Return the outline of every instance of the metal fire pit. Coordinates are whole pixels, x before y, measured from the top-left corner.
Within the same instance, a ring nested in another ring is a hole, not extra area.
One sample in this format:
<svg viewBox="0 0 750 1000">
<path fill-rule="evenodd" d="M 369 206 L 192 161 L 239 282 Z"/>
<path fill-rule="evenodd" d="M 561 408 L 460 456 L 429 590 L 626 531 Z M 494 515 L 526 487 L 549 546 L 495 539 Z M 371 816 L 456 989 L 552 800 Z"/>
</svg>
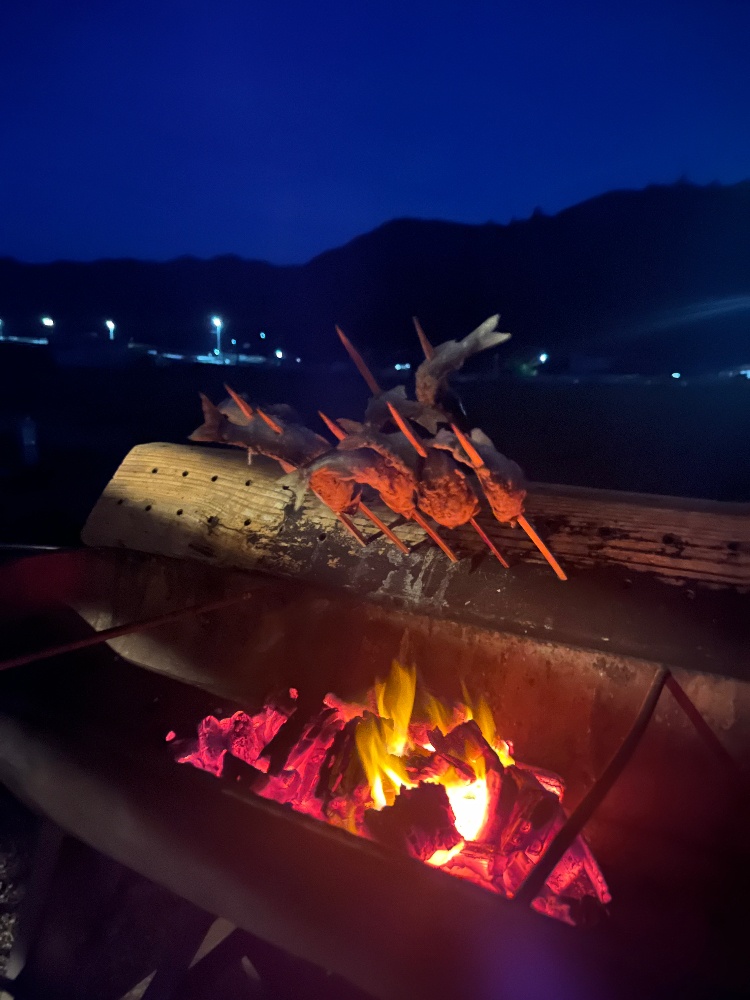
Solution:
<svg viewBox="0 0 750 1000">
<path fill-rule="evenodd" d="M 1 677 L 0 769 L 10 790 L 72 834 L 201 907 L 296 955 L 333 970 L 375 997 L 450 997 L 663 994 L 715 977 L 721 937 L 725 971 L 727 934 L 741 913 L 737 869 L 745 859 L 736 779 L 666 691 L 633 758 L 585 829 L 613 890 L 611 916 L 602 928 L 571 930 L 531 911 L 274 805 L 172 761 L 163 733 L 218 709 L 257 708 L 272 688 L 295 686 L 312 706 L 328 691 L 355 699 L 397 658 L 416 663 L 427 684 L 445 698 L 460 696 L 460 679 L 490 702 L 501 734 L 514 741 L 523 760 L 563 774 L 570 808 L 587 795 L 628 733 L 656 670 L 667 665 L 741 769 L 750 763 L 750 687 L 742 677 L 750 628 L 746 592 L 750 538 L 745 510 L 613 496 L 587 497 L 541 488 L 532 499 L 533 515 L 571 574 L 562 585 L 500 530 L 495 537 L 515 558 L 511 572 L 481 559 L 466 539 L 463 562 L 451 568 L 409 529 L 414 552 L 405 557 L 377 542 L 358 552 L 317 507 L 295 516 L 269 476 L 220 451 L 146 445 L 132 452 L 92 513 L 83 538 L 97 549 L 26 559 L 7 568 L 0 583 L 5 606 L 14 608 L 4 631 L 28 648 L 31 623 L 61 622 L 55 634 L 110 627 L 250 590 L 250 601 L 114 641 L 106 648 L 21 668 Z M 662 550 L 679 540 L 680 555 L 653 553 L 656 530 Z"/>
</svg>

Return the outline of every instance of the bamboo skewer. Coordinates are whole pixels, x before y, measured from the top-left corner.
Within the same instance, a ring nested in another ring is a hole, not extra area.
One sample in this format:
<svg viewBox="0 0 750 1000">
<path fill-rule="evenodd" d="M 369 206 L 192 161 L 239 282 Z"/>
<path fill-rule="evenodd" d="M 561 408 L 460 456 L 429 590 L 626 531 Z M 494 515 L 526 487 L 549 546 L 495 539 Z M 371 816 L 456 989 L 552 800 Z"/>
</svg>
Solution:
<svg viewBox="0 0 750 1000">
<path fill-rule="evenodd" d="M 558 578 L 563 581 L 567 580 L 567 576 L 552 553 L 531 524 L 522 513 L 515 518 L 517 522 L 538 549 L 555 573 Z M 468 437 L 453 423 L 452 428 L 475 468 L 479 468 L 487 465 Z"/>
<path fill-rule="evenodd" d="M 452 562 L 458 562 L 458 558 L 447 544 L 415 508 L 411 518 L 424 530 L 441 549 Z M 319 411 L 321 417 L 332 432 L 340 441 L 348 435 L 344 430 Z"/>
<path fill-rule="evenodd" d="M 228 384 L 224 383 L 224 388 L 246 418 L 250 420 L 254 418 L 255 414 L 251 406 L 237 393 L 231 388 Z"/>
<path fill-rule="evenodd" d="M 113 627 L 90 634 L 82 638 L 56 644 L 46 648 L 0 661 L 0 672 L 46 659 L 95 646 L 117 638 L 175 623 L 193 615 L 209 613 L 249 599 L 253 596 L 249 591 L 199 605 L 189 606 L 148 619 Z"/>
<path fill-rule="evenodd" d="M 256 412 L 267 425 L 267 426 L 278 434 L 283 434 L 283 428 L 271 417 L 263 411 L 260 407 L 256 407 Z"/>
<path fill-rule="evenodd" d="M 426 336 L 417 317 L 415 315 L 412 319 L 414 325 L 424 354 L 426 359 L 429 360 L 434 356 L 434 348 Z"/>
<path fill-rule="evenodd" d="M 411 517 L 433 540 L 441 549 L 451 562 L 456 563 L 460 560 L 448 545 L 426 520 L 416 507 Z"/>
<path fill-rule="evenodd" d="M 427 452 L 422 443 L 407 422 L 401 415 L 392 403 L 388 401 L 387 406 L 394 421 L 420 457 L 427 458 Z"/>
<path fill-rule="evenodd" d="M 343 331 L 336 325 L 336 331 L 341 341 L 347 352 L 373 394 L 380 395 L 382 390 L 377 381 L 362 357 Z"/>
</svg>

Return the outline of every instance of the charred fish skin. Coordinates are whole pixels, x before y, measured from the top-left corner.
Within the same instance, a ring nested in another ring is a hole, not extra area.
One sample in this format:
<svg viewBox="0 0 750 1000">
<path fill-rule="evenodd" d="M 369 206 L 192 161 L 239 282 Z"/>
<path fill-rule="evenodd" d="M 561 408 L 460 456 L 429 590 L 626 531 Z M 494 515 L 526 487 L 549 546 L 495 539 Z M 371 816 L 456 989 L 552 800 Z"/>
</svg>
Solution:
<svg viewBox="0 0 750 1000">
<path fill-rule="evenodd" d="M 473 469 L 496 518 L 504 522 L 512 522 L 523 513 L 523 506 L 527 492 L 525 475 L 517 463 L 498 452 L 490 438 L 476 427 L 470 434 L 470 440 L 484 463 L 482 467 L 476 469 L 455 434 L 442 429 L 432 442 L 433 447 L 449 452 L 455 460 Z"/>
<path fill-rule="evenodd" d="M 436 347 L 431 358 L 425 359 L 416 371 L 416 395 L 419 402 L 428 407 L 439 407 L 439 398 L 445 387 L 444 383 L 450 374 L 460 369 L 468 358 L 477 353 L 498 345 L 510 339 L 511 334 L 497 330 L 500 316 L 496 313 L 460 341 L 452 340 L 444 342 Z"/>
<path fill-rule="evenodd" d="M 414 473 L 402 459 L 392 453 L 382 455 L 370 448 L 359 445 L 349 437 L 340 442 L 338 448 L 317 459 L 295 474 L 285 477 L 284 483 L 299 496 L 300 483 L 304 483 L 303 493 L 315 472 L 323 468 L 333 469 L 341 479 L 372 487 L 391 510 L 408 518 L 412 516 L 416 506 L 416 493 L 417 481 Z"/>
<path fill-rule="evenodd" d="M 418 505 L 421 510 L 439 524 L 451 530 L 467 523 L 480 512 L 481 506 L 465 472 L 447 452 L 428 447 L 427 458 L 424 462 L 418 484 Z"/>
</svg>

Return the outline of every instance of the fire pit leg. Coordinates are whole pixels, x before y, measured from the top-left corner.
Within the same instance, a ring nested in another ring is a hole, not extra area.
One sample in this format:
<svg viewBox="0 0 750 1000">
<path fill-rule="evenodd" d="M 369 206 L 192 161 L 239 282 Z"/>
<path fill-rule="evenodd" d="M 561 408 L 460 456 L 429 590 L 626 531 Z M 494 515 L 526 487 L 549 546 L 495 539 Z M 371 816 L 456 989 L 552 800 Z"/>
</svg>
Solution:
<svg viewBox="0 0 750 1000">
<path fill-rule="evenodd" d="M 6 968 L 6 979 L 13 981 L 19 979 L 38 939 L 50 897 L 53 878 L 59 859 L 65 833 L 54 823 L 45 819 L 40 823 L 30 864 L 30 876 L 17 919 L 13 943 Z"/>
<path fill-rule="evenodd" d="M 215 918 L 204 911 L 191 907 L 184 912 L 177 926 L 173 927 L 172 947 L 160 964 L 151 982 L 143 995 L 142 1000 L 175 1000 L 183 995 L 181 987 L 192 961 Z"/>
</svg>

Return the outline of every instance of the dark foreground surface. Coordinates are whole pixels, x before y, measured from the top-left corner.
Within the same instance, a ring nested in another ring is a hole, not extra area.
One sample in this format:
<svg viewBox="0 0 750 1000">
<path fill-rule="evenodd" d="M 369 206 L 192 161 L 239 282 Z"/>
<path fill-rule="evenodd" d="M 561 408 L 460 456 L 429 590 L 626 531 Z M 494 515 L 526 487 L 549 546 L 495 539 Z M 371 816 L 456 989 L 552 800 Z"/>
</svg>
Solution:
<svg viewBox="0 0 750 1000">
<path fill-rule="evenodd" d="M 368 393 L 355 371 L 291 371 L 197 365 L 125 370 L 59 369 L 37 348 L 16 349 L 4 344 L 0 360 L 0 542 L 74 543 L 86 516 L 122 458 L 133 445 L 158 440 L 180 442 L 200 423 L 199 389 L 220 401 L 224 379 L 262 403 L 286 401 L 296 406 L 312 427 L 324 430 L 315 413 L 319 407 L 333 416 L 362 417 Z M 519 461 L 530 480 L 729 501 L 750 501 L 750 464 L 746 443 L 750 437 L 750 380 L 727 381 L 711 385 L 669 384 L 599 385 L 550 383 L 541 378 L 527 381 L 466 382 L 457 386 L 472 421 L 487 430 L 502 451 Z M 19 445 L 20 422 L 25 416 L 36 440 L 24 467 Z"/>
</svg>

